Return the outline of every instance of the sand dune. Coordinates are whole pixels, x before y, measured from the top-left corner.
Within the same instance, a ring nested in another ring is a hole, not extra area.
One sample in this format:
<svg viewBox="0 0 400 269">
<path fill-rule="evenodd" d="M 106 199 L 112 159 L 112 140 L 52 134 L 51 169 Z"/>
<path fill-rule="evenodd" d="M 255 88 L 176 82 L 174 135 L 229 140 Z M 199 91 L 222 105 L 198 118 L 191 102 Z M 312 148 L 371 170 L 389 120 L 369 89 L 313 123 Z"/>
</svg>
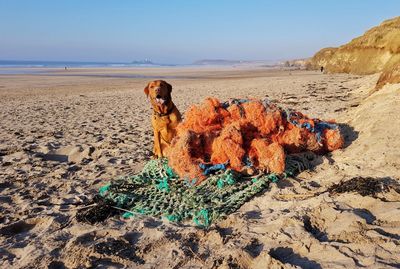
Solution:
<svg viewBox="0 0 400 269">
<path fill-rule="evenodd" d="M 5 268 L 279 268 L 383 268 L 398 267 L 400 263 L 400 190 L 399 186 L 400 170 L 399 141 L 397 137 L 400 133 L 400 84 L 389 85 L 369 96 L 378 79 L 378 75 L 360 77 L 346 74 L 329 75 L 311 71 L 286 71 L 217 69 L 182 70 L 174 69 L 158 70 L 160 76 L 167 74 L 171 76 L 168 80 L 173 86 L 173 100 L 181 111 L 211 95 L 223 100 L 232 97 L 267 97 L 281 104 L 304 112 L 313 117 L 337 119 L 346 137 L 346 147 L 323 157 L 313 156 L 314 169 L 271 185 L 267 191 L 241 207 L 239 211 L 205 230 L 194 227 L 190 223 L 176 224 L 164 220 L 147 217 L 125 220 L 115 217 L 95 225 L 81 224 L 74 217 L 77 209 L 110 179 L 139 171 L 150 157 L 152 145 L 152 131 L 150 125 L 150 106 L 142 91 L 148 78 L 121 78 L 94 76 L 46 76 L 34 75 L 2 76 L 0 82 L 0 210 L 0 267 Z M 376 178 L 372 193 L 365 196 L 355 192 L 335 192 L 327 190 L 334 185 L 360 176 Z M 127 69 L 123 73 L 157 75 L 157 69 L 141 70 Z M 74 72 L 96 73 L 108 70 L 74 70 Z"/>
<path fill-rule="evenodd" d="M 388 83 L 400 83 L 400 17 L 396 17 L 385 21 L 379 25 L 370 29 L 364 34 L 337 48 L 325 48 L 316 53 L 307 63 L 308 68 L 316 70 L 323 66 L 326 72 L 333 73 L 346 73 L 366 75 L 367 74 L 382 73 L 375 88 L 379 89 Z"/>
</svg>

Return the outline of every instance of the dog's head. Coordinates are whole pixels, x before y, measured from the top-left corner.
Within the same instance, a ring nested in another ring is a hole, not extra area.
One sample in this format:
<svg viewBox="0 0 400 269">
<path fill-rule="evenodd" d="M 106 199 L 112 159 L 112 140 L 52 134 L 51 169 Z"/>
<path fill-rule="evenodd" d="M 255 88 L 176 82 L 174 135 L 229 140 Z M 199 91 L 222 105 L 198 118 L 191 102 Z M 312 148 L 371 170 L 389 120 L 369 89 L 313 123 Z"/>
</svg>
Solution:
<svg viewBox="0 0 400 269">
<path fill-rule="evenodd" d="M 148 84 L 144 89 L 144 93 L 149 97 L 154 110 L 158 113 L 163 114 L 167 113 L 169 109 L 170 109 L 172 104 L 171 97 L 172 87 L 170 84 L 163 80 L 158 80 L 148 83 Z"/>
</svg>

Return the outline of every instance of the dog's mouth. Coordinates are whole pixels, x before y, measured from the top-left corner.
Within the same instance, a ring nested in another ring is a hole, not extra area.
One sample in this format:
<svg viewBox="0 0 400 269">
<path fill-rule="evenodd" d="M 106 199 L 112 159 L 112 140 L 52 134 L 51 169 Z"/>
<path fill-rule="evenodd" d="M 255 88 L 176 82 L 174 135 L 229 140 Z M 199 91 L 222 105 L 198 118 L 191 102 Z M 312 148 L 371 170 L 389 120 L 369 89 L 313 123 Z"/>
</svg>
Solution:
<svg viewBox="0 0 400 269">
<path fill-rule="evenodd" d="M 167 96 L 162 96 L 158 94 L 157 94 L 155 98 L 154 99 L 155 102 L 157 106 L 164 106 L 168 105 L 168 104 L 171 99 Z"/>
<path fill-rule="evenodd" d="M 159 105 L 163 105 L 167 102 L 166 98 L 159 95 L 157 95 L 155 99 L 156 103 Z"/>
</svg>

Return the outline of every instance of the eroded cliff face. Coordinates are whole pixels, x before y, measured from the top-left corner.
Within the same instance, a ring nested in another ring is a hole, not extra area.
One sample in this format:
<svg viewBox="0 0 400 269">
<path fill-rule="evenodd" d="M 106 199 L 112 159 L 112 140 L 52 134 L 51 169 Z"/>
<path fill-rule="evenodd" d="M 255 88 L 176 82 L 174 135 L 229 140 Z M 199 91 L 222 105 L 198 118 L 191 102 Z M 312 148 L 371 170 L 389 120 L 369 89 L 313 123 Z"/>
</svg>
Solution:
<svg viewBox="0 0 400 269">
<path fill-rule="evenodd" d="M 400 83 L 400 54 L 397 54 L 391 58 L 385 66 L 382 73 L 381 74 L 376 85 L 376 89 L 380 89 L 381 88 L 386 84 L 391 83 L 389 84 Z"/>
<path fill-rule="evenodd" d="M 319 69 L 322 65 L 327 73 L 347 73 L 363 75 L 382 72 L 377 84 L 377 88 L 380 88 L 387 83 L 396 83 L 400 82 L 400 16 L 386 21 L 379 25 L 369 30 L 363 35 L 354 39 L 350 42 L 337 48 L 325 48 L 316 53 L 307 64 L 307 69 Z"/>
</svg>

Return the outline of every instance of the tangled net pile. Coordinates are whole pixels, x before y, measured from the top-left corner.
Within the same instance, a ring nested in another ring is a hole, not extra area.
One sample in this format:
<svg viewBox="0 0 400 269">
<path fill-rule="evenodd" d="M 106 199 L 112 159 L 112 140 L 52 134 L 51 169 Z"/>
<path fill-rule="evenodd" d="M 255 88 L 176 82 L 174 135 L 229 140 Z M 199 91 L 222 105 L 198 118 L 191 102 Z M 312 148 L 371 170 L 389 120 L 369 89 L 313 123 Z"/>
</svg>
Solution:
<svg viewBox="0 0 400 269">
<path fill-rule="evenodd" d="M 110 215 L 110 211 L 115 209 L 125 211 L 124 217 L 146 215 L 166 218 L 171 221 L 180 221 L 191 219 L 199 226 L 207 227 L 215 220 L 234 212 L 247 201 L 267 188 L 270 182 L 274 182 L 282 177 L 291 176 L 303 170 L 309 169 L 309 161 L 306 154 L 295 154 L 304 151 L 311 151 L 321 153 L 339 148 L 343 145 L 343 139 L 336 124 L 308 118 L 301 113 L 282 109 L 266 101 L 232 99 L 230 102 L 221 103 L 216 99 L 208 98 L 203 105 L 190 107 L 184 121 L 178 125 L 177 135 L 167 153 L 168 158 L 148 161 L 141 173 L 116 180 L 100 189 L 99 197 L 102 202 L 93 207 L 79 211 L 77 215 L 78 220 L 93 223 L 97 220 L 102 220 Z"/>
<path fill-rule="evenodd" d="M 168 150 L 167 155 L 170 165 L 181 178 L 197 179 L 196 184 L 200 184 L 204 180 L 211 170 L 229 168 L 242 173 L 253 174 L 257 171 L 279 174 L 283 173 L 285 169 L 285 159 L 286 153 L 296 153 L 306 151 L 312 151 L 316 153 L 322 153 L 343 147 L 343 140 L 338 127 L 333 121 L 325 122 L 318 119 L 311 119 L 299 112 L 282 109 L 266 100 L 233 99 L 223 103 L 214 98 L 207 98 L 203 104 L 193 106 L 185 113 L 185 119 L 177 128 L 177 136 Z"/>
</svg>

